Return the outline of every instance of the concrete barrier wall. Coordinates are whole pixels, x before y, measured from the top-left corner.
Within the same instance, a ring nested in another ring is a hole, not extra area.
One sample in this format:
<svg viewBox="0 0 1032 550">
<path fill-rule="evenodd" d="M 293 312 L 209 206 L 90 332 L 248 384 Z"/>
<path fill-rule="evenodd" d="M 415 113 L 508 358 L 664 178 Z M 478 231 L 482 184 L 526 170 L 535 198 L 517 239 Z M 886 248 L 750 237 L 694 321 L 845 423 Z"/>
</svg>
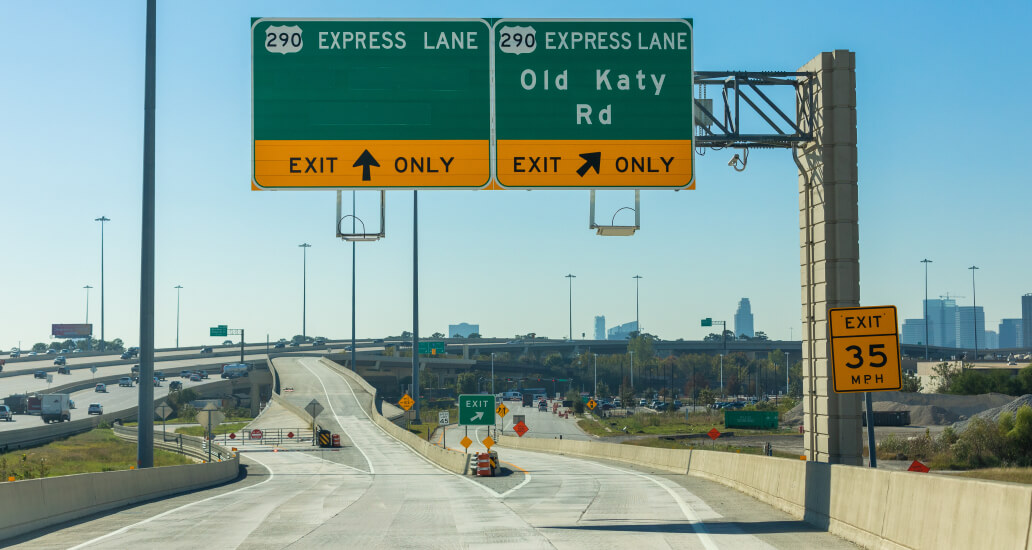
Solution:
<svg viewBox="0 0 1032 550">
<path fill-rule="evenodd" d="M 376 411 L 375 405 L 376 395 L 376 389 L 354 372 L 328 359 L 323 358 L 319 360 L 326 366 L 339 373 L 366 392 L 371 396 L 368 413 L 372 421 L 388 433 L 434 463 L 449 471 L 464 475 L 468 472 L 469 459 L 467 454 L 442 448 L 425 441 L 406 429 L 398 426 Z"/>
<path fill-rule="evenodd" d="M 938 549 L 1007 548 L 1032 550 L 1032 487 L 932 474 L 892 471 L 715 451 L 661 449 L 587 441 L 524 438 L 501 436 L 498 443 L 505 447 L 619 461 L 697 476 L 724 484 L 805 521 L 867 548 L 896 549 Z"/>
<path fill-rule="evenodd" d="M 238 458 L 222 462 L 84 474 L 0 483 L 0 502 L 8 503 L 0 517 L 0 540 L 5 539 L 114 508 L 208 487 L 235 479 L 239 472 Z"/>
</svg>

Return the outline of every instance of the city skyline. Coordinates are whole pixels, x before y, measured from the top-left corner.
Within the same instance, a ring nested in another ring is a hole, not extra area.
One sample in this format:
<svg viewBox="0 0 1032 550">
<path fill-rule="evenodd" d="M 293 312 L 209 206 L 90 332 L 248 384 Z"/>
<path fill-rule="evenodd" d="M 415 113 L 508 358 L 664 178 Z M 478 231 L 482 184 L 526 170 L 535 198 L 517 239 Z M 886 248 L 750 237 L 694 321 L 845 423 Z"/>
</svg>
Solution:
<svg viewBox="0 0 1032 550">
<path fill-rule="evenodd" d="M 970 264 L 979 265 L 977 297 L 989 327 L 1024 314 L 1014 297 L 1028 292 L 1032 260 L 996 237 L 1019 228 L 1032 195 L 1020 166 L 979 159 L 1022 158 L 1018 129 L 996 127 L 995 120 L 1028 118 L 1031 108 L 1020 94 L 1031 78 L 1023 73 L 992 102 L 970 102 L 968 89 L 945 86 L 932 95 L 903 83 L 936 81 L 955 66 L 977 66 L 988 72 L 1008 72 L 1013 62 L 999 51 L 1020 51 L 1032 7 L 1014 1 L 1003 19 L 986 9 L 954 16 L 925 1 L 896 6 L 893 18 L 867 5 L 840 5 L 838 14 L 855 22 L 846 29 L 820 26 L 787 38 L 782 29 L 798 23 L 797 11 L 763 2 L 744 2 L 747 13 L 735 21 L 743 39 L 727 43 L 725 6 L 664 1 L 634 5 L 604 1 L 591 4 L 592 18 L 692 17 L 696 70 L 795 70 L 819 53 L 841 48 L 856 51 L 859 181 L 861 305 L 898 305 L 900 318 L 920 318 L 925 272 L 918 260 L 929 257 L 929 296 L 957 293 L 959 305 L 972 305 Z M 695 191 L 641 191 L 641 229 L 634 237 L 600 237 L 587 229 L 588 191 L 427 191 L 419 193 L 420 334 L 425 337 L 456 319 L 477 319 L 491 337 L 535 333 L 560 339 L 569 332 L 567 273 L 572 273 L 573 335 L 592 334 L 594 316 L 604 311 L 610 319 L 635 319 L 635 275 L 639 275 L 641 327 L 660 338 L 699 340 L 711 331 L 698 325 L 706 317 L 732 322 L 736 300 L 747 294 L 770 339 L 801 338 L 798 172 L 788 150 L 753 150 L 743 173 L 727 166 L 731 151 L 697 152 Z M 177 289 L 181 347 L 216 343 L 207 328 L 220 324 L 245 328 L 250 342 L 307 334 L 337 338 L 351 335 L 351 248 L 334 237 L 334 192 L 256 192 L 250 190 L 250 17 L 277 15 L 296 17 L 482 17 L 486 9 L 474 1 L 440 6 L 403 0 L 386 6 L 316 0 L 285 9 L 279 2 L 183 2 L 160 4 L 157 16 L 155 345 L 175 346 Z M 105 334 L 139 344 L 144 5 L 126 0 L 92 4 L 42 2 L 0 5 L 0 18 L 32 24 L 11 26 L 10 41 L 32 43 L 39 24 L 49 28 L 46 47 L 14 49 L 5 55 L 5 73 L 14 85 L 0 88 L 0 101 L 7 105 L 0 134 L 0 187 L 5 205 L 5 234 L 0 251 L 10 265 L 0 286 L 0 349 L 49 341 L 50 324 L 84 321 L 87 294 L 96 336 L 100 327 L 100 226 L 93 220 L 105 215 Z M 357 333 L 360 338 L 396 335 L 412 329 L 412 192 L 387 192 L 385 240 L 357 245 Z M 965 132 L 999 136 L 999 141 L 969 143 L 960 157 L 940 137 L 956 131 L 956 122 L 941 114 L 965 105 Z M 584 5 L 526 2 L 498 16 L 584 17 Z M 633 203 L 631 191 L 599 191 L 596 206 L 600 220 Z M 379 194 L 359 191 L 356 215 L 376 226 Z M 943 223 L 943 216 L 960 205 L 970 212 L 993 212 L 973 224 Z M 941 40 L 944 26 L 963 24 L 973 38 L 962 43 Z M 303 253 L 307 258 L 307 307 L 302 319 Z M 178 41 L 182 28 L 206 40 Z M 908 136 L 906 149 L 884 136 Z M 910 61 L 907 51 L 923 51 L 921 64 Z M 970 185 L 973 170 L 983 184 Z"/>
</svg>

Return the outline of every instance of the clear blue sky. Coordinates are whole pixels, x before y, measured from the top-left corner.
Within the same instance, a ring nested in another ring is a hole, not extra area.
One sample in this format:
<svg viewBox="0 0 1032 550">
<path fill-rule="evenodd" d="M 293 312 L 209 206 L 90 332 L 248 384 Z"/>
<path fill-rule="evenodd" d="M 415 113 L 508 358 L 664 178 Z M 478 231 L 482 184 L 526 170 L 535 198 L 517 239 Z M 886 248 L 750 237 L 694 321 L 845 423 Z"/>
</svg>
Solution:
<svg viewBox="0 0 1032 550">
<path fill-rule="evenodd" d="M 334 192 L 254 192 L 250 190 L 250 17 L 507 17 L 694 18 L 696 69 L 794 70 L 822 51 L 845 48 L 856 52 L 859 141 L 861 292 L 863 305 L 896 304 L 902 318 L 921 317 L 924 257 L 931 259 L 929 293 L 958 295 L 969 306 L 972 296 L 970 264 L 978 265 L 977 303 L 986 309 L 987 328 L 994 330 L 1000 318 L 1020 317 L 1020 294 L 1032 292 L 1029 207 L 1032 196 L 1025 169 L 1030 71 L 1027 61 L 1030 2 L 997 2 L 988 7 L 950 2 L 846 3 L 808 2 L 522 2 L 505 7 L 474 2 L 267 2 L 158 1 L 157 70 L 157 258 L 156 345 L 174 344 L 177 283 L 182 290 L 181 344 L 211 343 L 207 328 L 217 324 L 246 328 L 248 341 L 291 336 L 301 332 L 302 241 L 314 245 L 308 251 L 308 335 L 350 336 L 350 247 L 333 238 Z M 573 273 L 574 334 L 591 333 L 594 315 L 605 315 L 609 326 L 634 319 L 634 274 L 641 274 L 641 327 L 663 338 L 702 338 L 701 317 L 731 320 L 739 298 L 750 297 L 758 329 L 777 339 L 801 336 L 796 170 L 787 151 L 754 151 L 743 174 L 726 167 L 730 153 L 723 151 L 696 158 L 697 191 L 642 193 L 642 231 L 632 238 L 602 238 L 589 231 L 587 191 L 420 192 L 420 333 L 446 332 L 448 323 L 479 323 L 485 335 L 506 337 L 531 331 L 556 338 L 567 334 L 568 273 Z M 0 56 L 0 203 L 4 214 L 0 234 L 0 348 L 48 340 L 50 324 L 84 321 L 86 284 L 92 285 L 89 316 L 99 334 L 100 226 L 93 219 L 106 214 L 106 335 L 138 344 L 145 2 L 0 2 L 5 45 Z M 358 244 L 358 334 L 369 338 L 411 330 L 412 192 L 388 193 L 386 241 Z M 630 191 L 602 196 L 599 215 L 633 203 Z M 359 217 L 375 218 L 373 193 L 359 193 Z"/>
</svg>

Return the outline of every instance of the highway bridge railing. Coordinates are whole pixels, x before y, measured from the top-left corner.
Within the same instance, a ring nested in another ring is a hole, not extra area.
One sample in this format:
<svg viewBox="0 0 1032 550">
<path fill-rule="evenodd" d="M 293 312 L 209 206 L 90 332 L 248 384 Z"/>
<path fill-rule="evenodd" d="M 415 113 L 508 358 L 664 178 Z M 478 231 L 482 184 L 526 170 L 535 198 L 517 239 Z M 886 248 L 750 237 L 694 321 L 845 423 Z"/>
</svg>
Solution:
<svg viewBox="0 0 1032 550">
<path fill-rule="evenodd" d="M 153 439 L 154 447 L 182 454 L 203 462 L 209 459 L 208 451 L 203 437 L 192 436 L 183 434 L 169 434 L 155 429 L 155 434 Z M 236 455 L 230 448 L 213 441 L 210 456 L 212 462 L 220 462 L 231 459 Z M 131 441 L 137 441 L 137 426 L 124 426 L 115 424 L 112 431 L 119 437 Z"/>
</svg>

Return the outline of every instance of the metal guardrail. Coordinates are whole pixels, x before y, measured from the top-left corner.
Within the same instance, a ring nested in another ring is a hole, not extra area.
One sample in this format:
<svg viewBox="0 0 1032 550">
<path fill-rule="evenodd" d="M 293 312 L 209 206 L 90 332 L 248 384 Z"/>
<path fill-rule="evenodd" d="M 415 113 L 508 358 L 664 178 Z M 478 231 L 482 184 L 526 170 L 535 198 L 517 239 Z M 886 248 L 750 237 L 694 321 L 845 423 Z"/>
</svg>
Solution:
<svg viewBox="0 0 1032 550">
<path fill-rule="evenodd" d="M 202 461 L 208 461 L 208 454 L 207 445 L 203 438 L 181 434 L 173 434 L 169 436 L 163 432 L 155 431 L 154 447 L 180 453 Z M 212 462 L 227 460 L 235 456 L 232 451 L 218 444 L 211 444 L 211 458 Z M 137 428 L 116 425 L 112 428 L 116 435 L 124 439 L 133 441 L 137 441 Z"/>
</svg>

